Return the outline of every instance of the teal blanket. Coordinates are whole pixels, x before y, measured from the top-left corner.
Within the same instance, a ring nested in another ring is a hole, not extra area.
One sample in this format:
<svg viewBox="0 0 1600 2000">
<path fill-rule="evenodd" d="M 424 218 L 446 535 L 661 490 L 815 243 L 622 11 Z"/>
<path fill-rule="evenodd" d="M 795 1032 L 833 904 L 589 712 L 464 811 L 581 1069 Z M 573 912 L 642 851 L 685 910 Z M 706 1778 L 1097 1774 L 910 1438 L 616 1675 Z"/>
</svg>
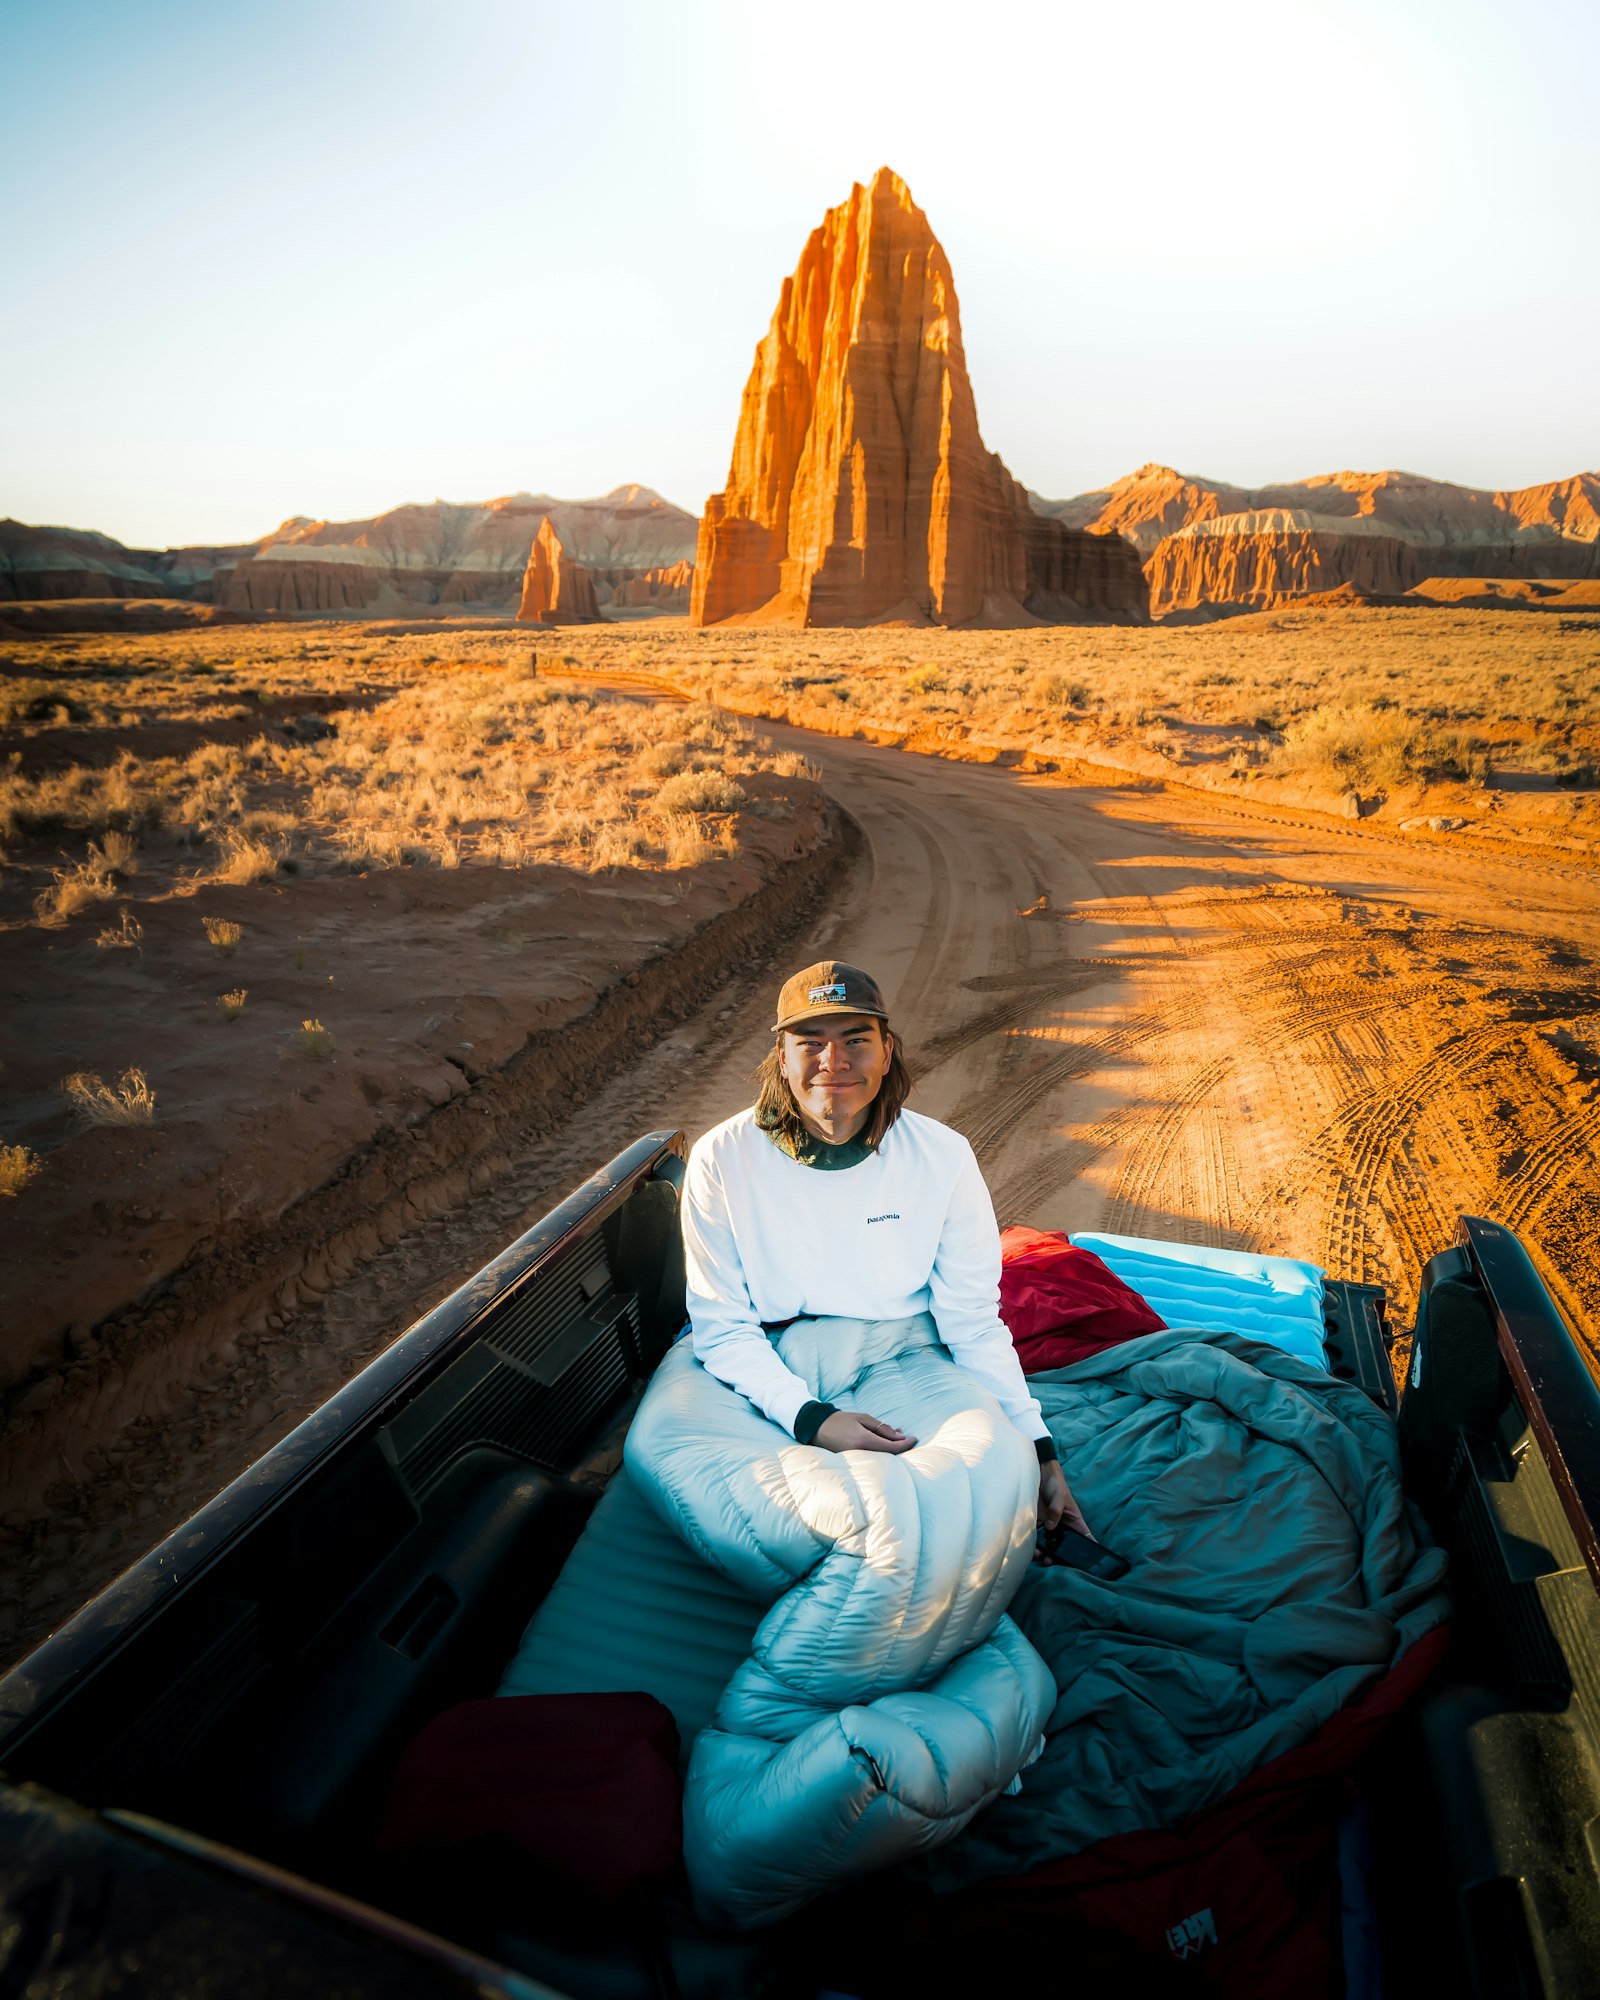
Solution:
<svg viewBox="0 0 1600 2000">
<path fill-rule="evenodd" d="M 1076 1497 L 1099 1539 L 1133 1565 L 1118 1582 L 1098 1582 L 1078 1570 L 1034 1565 L 1010 1609 L 1053 1672 L 1059 1691 L 1043 1757 L 1023 1774 L 1021 1793 L 1000 1800 L 932 1865 L 941 1888 L 1027 1870 L 1122 1832 L 1171 1827 L 1220 1798 L 1261 1765 L 1303 1742 L 1447 1615 L 1443 1558 L 1402 1493 L 1395 1425 L 1363 1392 L 1277 1350 L 1233 1334 L 1168 1331 L 1132 1340 L 1099 1356 L 1031 1378 Z"/>
</svg>

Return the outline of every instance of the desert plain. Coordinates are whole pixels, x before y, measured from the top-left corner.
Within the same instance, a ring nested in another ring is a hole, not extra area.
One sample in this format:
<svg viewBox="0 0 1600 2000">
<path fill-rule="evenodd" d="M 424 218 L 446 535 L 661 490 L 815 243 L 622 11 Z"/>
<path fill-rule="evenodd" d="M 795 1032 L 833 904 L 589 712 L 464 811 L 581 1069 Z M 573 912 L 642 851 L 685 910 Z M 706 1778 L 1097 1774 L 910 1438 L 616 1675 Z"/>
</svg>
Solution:
<svg viewBox="0 0 1600 2000">
<path fill-rule="evenodd" d="M 981 438 L 949 260 L 904 181 L 885 167 L 813 229 L 753 357 L 724 486 L 697 518 L 642 485 L 575 502 L 530 492 L 333 523 L 297 516 L 252 543 L 136 551 L 91 530 L 0 524 L 0 1651 L 19 1652 L 175 1526 L 591 1171 L 649 1130 L 700 1132 L 748 1102 L 782 975 L 823 956 L 865 964 L 882 983 L 925 1110 L 968 1135 L 1004 1222 L 1128 1232 L 1302 1257 L 1385 1290 L 1401 1368 L 1422 1265 L 1472 1212 L 1517 1229 L 1592 1359 L 1600 1340 L 1600 475 L 1490 492 L 1388 469 L 1243 488 L 1154 465 L 1063 503 L 1032 495 Z"/>
<path fill-rule="evenodd" d="M 2 649 L 4 1106 L 0 1496 L 5 1648 L 21 1649 L 158 1538 L 593 1168 L 647 1129 L 700 1129 L 746 1102 L 781 970 L 829 954 L 867 964 L 883 982 L 918 1080 L 915 1103 L 973 1140 L 1003 1222 L 1123 1230 L 1315 1258 L 1336 1275 L 1385 1285 L 1401 1361 L 1420 1265 L 1473 1212 L 1516 1227 L 1591 1354 L 1600 1342 L 1600 611 L 1297 607 L 1196 626 L 1068 626 L 993 632 L 700 630 L 675 617 L 544 632 L 493 619 L 289 623 L 11 639 Z"/>
</svg>

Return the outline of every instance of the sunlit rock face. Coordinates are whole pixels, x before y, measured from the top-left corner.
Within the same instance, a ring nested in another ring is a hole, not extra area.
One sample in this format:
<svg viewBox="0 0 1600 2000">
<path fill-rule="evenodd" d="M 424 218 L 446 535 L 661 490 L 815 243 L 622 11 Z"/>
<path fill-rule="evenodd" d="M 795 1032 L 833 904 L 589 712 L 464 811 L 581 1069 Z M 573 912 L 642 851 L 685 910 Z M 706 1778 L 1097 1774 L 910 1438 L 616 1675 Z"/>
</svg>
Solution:
<svg viewBox="0 0 1600 2000">
<path fill-rule="evenodd" d="M 619 608 L 656 610 L 665 613 L 681 613 L 688 610 L 694 570 L 692 562 L 683 561 L 672 565 L 647 570 L 642 577 L 624 578 L 613 586 L 608 601 Z"/>
<path fill-rule="evenodd" d="M 962 344 L 959 309 L 948 259 L 904 182 L 886 168 L 824 217 L 787 281 L 746 385 L 726 488 L 709 500 L 700 524 L 690 611 L 693 624 L 858 625 L 882 622 L 1010 627 L 1060 616 L 1143 619 L 1147 594 L 1133 549 L 1071 547 L 1094 539 L 1053 521 L 1037 528 L 1024 491 L 981 438 Z M 1089 594 L 1083 602 L 1061 588 L 1071 581 Z"/>
<path fill-rule="evenodd" d="M 1367 519 L 1342 520 L 1298 510 L 1269 510 L 1206 518 L 1160 540 L 1146 565 L 1153 609 L 1159 614 L 1219 602 L 1262 608 L 1347 585 L 1372 594 L 1402 594 L 1420 579 L 1412 546 Z"/>
<path fill-rule="evenodd" d="M 1211 606 L 1263 608 L 1341 588 L 1376 594 L 1405 593 L 1431 577 L 1600 578 L 1600 475 L 1587 473 L 1529 488 L 1503 491 L 1474 489 L 1401 471 L 1342 472 L 1252 489 L 1187 476 L 1169 467 L 1149 464 L 1109 487 L 1058 502 L 1031 496 L 1036 510 L 1073 527 L 1126 535 L 1144 555 L 1153 611 L 1159 615 Z"/>
<path fill-rule="evenodd" d="M 555 626 L 602 622 L 593 583 L 586 569 L 570 560 L 549 517 L 545 516 L 533 541 L 525 568 L 517 622 Z"/>
</svg>

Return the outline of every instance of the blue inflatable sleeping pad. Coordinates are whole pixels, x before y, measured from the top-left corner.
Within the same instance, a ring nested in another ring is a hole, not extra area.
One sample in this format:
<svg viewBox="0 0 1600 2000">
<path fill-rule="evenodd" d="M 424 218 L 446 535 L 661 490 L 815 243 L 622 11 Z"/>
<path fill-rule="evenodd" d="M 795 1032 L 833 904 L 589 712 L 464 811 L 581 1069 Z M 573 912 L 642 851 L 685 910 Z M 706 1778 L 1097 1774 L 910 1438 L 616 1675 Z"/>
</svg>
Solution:
<svg viewBox="0 0 1600 2000">
<path fill-rule="evenodd" d="M 1198 1331 L 1229 1331 L 1264 1342 L 1322 1369 L 1327 1369 L 1323 1310 L 1324 1275 L 1320 1268 L 1305 1261 L 1250 1252 L 1230 1251 L 1144 1237 L 1074 1232 L 1069 1241 L 1098 1255 L 1123 1280 L 1142 1295 L 1171 1328 Z"/>
<path fill-rule="evenodd" d="M 497 1691 L 501 1695 L 641 1691 L 657 1697 L 676 1717 L 685 1763 L 696 1734 L 709 1724 L 728 1679 L 749 1654 L 754 1632 L 766 1608 L 708 1566 L 650 1506 L 624 1467 L 613 1477 L 555 1583 L 533 1617 Z"/>
</svg>

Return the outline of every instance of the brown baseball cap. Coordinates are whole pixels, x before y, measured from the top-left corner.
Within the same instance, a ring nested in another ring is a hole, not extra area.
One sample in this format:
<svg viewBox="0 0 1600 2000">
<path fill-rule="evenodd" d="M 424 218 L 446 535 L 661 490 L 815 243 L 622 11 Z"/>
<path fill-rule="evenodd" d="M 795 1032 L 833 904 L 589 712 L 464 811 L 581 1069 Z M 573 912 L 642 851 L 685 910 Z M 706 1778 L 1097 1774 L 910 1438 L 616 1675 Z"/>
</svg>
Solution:
<svg viewBox="0 0 1600 2000">
<path fill-rule="evenodd" d="M 783 985 L 778 1000 L 775 1033 L 792 1029 L 805 1022 L 829 1016 L 868 1015 L 887 1021 L 887 1010 L 877 983 L 862 969 L 839 961 L 820 961 L 792 975 Z"/>
</svg>

